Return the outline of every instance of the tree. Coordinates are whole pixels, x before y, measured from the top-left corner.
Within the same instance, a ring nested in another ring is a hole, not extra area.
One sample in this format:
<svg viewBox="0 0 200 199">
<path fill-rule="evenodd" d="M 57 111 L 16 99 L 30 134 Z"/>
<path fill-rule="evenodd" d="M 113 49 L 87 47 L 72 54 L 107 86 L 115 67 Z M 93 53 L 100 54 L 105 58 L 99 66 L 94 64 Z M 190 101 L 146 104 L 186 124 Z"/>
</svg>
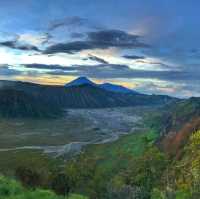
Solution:
<svg viewBox="0 0 200 199">
<path fill-rule="evenodd" d="M 167 162 L 167 160 L 163 154 L 155 147 L 150 147 L 144 154 L 144 155 L 140 157 L 135 159 L 129 169 L 121 174 L 123 175 L 125 180 L 125 184 L 130 185 L 133 187 L 140 187 L 145 195 L 146 194 L 145 198 L 149 198 L 152 191 L 154 187 L 156 187 L 160 185 L 161 179 L 163 172 L 166 168 Z"/>
<path fill-rule="evenodd" d="M 68 179 L 66 175 L 61 173 L 58 174 L 53 177 L 51 186 L 54 191 L 58 194 L 61 195 L 65 195 L 65 196 L 69 194 L 70 190 L 69 180 Z"/>
<path fill-rule="evenodd" d="M 35 188 L 41 185 L 42 184 L 42 180 L 40 174 L 36 171 L 32 169 L 24 167 L 18 167 L 15 172 L 16 177 L 21 181 L 23 185 L 31 188 Z"/>
<path fill-rule="evenodd" d="M 128 199 L 145 199 L 145 195 L 143 193 L 142 189 L 140 187 L 127 185 L 123 185 L 123 186 L 117 189 L 116 187 L 111 187 L 113 186 L 108 187 L 107 193 L 106 195 L 106 199 L 123 199 L 121 198 Z"/>
</svg>

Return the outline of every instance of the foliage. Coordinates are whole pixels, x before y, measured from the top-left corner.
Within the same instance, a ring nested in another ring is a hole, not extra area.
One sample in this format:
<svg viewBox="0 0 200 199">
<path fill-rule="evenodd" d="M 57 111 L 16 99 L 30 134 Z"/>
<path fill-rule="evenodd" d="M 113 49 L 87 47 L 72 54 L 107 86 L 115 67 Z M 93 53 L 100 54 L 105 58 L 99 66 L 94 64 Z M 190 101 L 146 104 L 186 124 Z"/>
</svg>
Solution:
<svg viewBox="0 0 200 199">
<path fill-rule="evenodd" d="M 130 199 L 142 199 L 144 195 L 143 196 L 142 190 L 138 187 L 134 187 L 129 185 L 125 185 L 119 188 L 118 189 L 113 187 L 109 187 L 106 198 L 109 199 L 123 199 L 121 198 Z"/>
<path fill-rule="evenodd" d="M 100 189 L 96 187 L 97 189 L 96 191 L 106 192 L 105 196 L 99 198 L 113 197 L 117 197 L 122 194 L 126 194 L 127 188 L 128 186 L 129 193 L 134 190 L 134 193 L 140 193 L 140 197 L 144 197 L 144 189 L 148 186 L 146 184 L 148 180 L 150 185 L 153 182 L 157 182 L 160 178 L 163 169 L 165 168 L 166 160 L 163 154 L 155 147 L 153 147 L 153 143 L 155 140 L 157 135 L 152 131 L 149 132 L 126 136 L 118 141 L 114 143 L 107 145 L 94 146 L 89 149 L 90 158 L 96 158 L 97 165 L 96 166 L 96 171 L 94 172 L 93 181 L 100 172 L 102 177 L 98 179 L 95 183 L 96 185 L 103 184 Z M 145 167 L 149 165 L 151 173 L 147 173 L 147 168 Z M 87 156 L 89 151 L 86 151 Z M 90 149 L 96 147 L 92 150 Z M 132 198 L 134 194 L 131 195 Z M 94 151 L 94 154 L 91 152 Z M 95 188 L 92 189 L 95 190 Z"/>
<path fill-rule="evenodd" d="M 19 183 L 14 180 L 8 179 L 2 176 L 0 176 L 0 199 L 63 199 L 66 197 L 58 196 L 54 193 L 52 191 L 39 189 L 33 190 L 28 190 L 22 187 Z M 72 194 L 66 199 L 88 199 L 85 197 L 80 195 Z"/>
<path fill-rule="evenodd" d="M 200 198 L 200 131 L 194 132 L 190 137 L 182 152 L 183 155 L 176 159 L 176 157 L 168 157 L 156 146 L 155 141 L 158 138 L 156 132 L 152 130 L 147 133 L 141 133 L 125 136 L 113 143 L 98 145 L 93 145 L 86 148 L 85 152 L 78 156 L 67 162 L 64 167 L 58 167 L 53 164 L 46 163 L 45 159 L 43 163 L 35 162 L 23 161 L 24 167 L 19 166 L 16 172 L 16 176 L 20 179 L 23 184 L 36 189 L 27 190 L 13 180 L 9 180 L 9 190 L 7 186 L 8 184 L 3 182 L 5 178 L 0 178 L 0 194 L 4 194 L 4 199 L 14 199 L 33 198 L 63 199 L 64 196 L 69 196 L 70 199 L 81 199 L 85 197 L 69 194 L 72 193 L 79 193 L 87 196 L 92 199 L 182 199 L 195 199 Z M 42 188 L 54 190 L 59 196 L 51 191 L 46 190 L 42 190 Z M 41 165 L 41 168 L 37 168 L 37 165 Z"/>
<path fill-rule="evenodd" d="M 57 194 L 62 195 L 68 195 L 70 190 L 69 180 L 68 179 L 66 175 L 61 173 L 57 174 L 57 175 L 53 177 L 51 185 L 52 188 Z"/>
<path fill-rule="evenodd" d="M 17 178 L 21 181 L 23 185 L 28 187 L 35 188 L 39 186 L 41 186 L 42 182 L 41 184 L 41 178 L 40 174 L 36 171 L 35 171 L 32 169 L 24 167 L 20 167 L 16 169 L 16 174 L 15 174 Z"/>
</svg>

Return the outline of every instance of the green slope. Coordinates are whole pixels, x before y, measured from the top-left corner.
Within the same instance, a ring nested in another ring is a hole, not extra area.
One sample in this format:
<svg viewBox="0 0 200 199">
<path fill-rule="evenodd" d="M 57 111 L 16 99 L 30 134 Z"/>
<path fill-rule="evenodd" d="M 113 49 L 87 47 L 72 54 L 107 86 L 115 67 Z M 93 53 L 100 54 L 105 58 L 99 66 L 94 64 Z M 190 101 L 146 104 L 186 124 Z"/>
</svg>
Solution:
<svg viewBox="0 0 200 199">
<path fill-rule="evenodd" d="M 58 196 L 56 194 L 49 190 L 38 189 L 34 190 L 29 190 L 21 186 L 21 184 L 14 180 L 9 179 L 2 176 L 0 176 L 0 199 L 66 199 L 86 199 L 88 198 L 80 195 L 72 194 L 68 196 L 70 197 Z"/>
</svg>

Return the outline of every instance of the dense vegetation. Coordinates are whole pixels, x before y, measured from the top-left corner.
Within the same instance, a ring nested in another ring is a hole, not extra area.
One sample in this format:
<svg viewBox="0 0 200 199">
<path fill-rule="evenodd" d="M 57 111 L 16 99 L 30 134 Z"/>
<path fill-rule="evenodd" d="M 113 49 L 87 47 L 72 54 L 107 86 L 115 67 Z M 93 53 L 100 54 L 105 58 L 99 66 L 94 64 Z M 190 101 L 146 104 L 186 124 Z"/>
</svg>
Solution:
<svg viewBox="0 0 200 199">
<path fill-rule="evenodd" d="M 35 189 L 29 190 L 23 187 L 20 183 L 15 181 L 15 180 L 8 179 L 2 176 L 0 176 L 0 199 L 63 199 L 67 198 L 68 199 L 87 199 L 87 198 L 80 195 L 77 195 L 75 194 L 64 197 L 65 196 L 59 196 L 52 192 L 52 191 L 41 189 Z"/>
<path fill-rule="evenodd" d="M 146 199 L 192 199 L 199 196 L 199 187 L 200 179 L 199 175 L 200 163 L 200 155 L 198 149 L 200 145 L 200 130 L 192 134 L 188 142 L 187 146 L 183 148 L 184 154 L 180 159 L 169 158 L 155 146 L 154 141 L 156 137 L 154 131 L 150 135 L 147 133 L 126 136 L 115 143 L 108 145 L 91 146 L 85 150 L 86 152 L 66 163 L 64 167 L 61 169 L 58 162 L 41 155 L 40 157 L 32 152 L 32 158 L 27 156 L 19 157 L 15 160 L 18 164 L 16 168 L 12 168 L 15 172 L 15 176 L 26 188 L 25 194 L 37 194 L 33 198 L 40 194 L 51 194 L 46 198 L 55 198 L 52 192 L 37 190 L 37 188 L 46 188 L 54 190 L 57 194 L 66 195 L 69 193 L 77 193 L 88 196 L 90 198 L 105 198 L 112 199 L 116 198 L 123 199 L 121 198 L 133 199 L 137 198 Z M 36 189 L 35 191 L 27 191 L 27 188 Z M 19 160 L 26 159 L 20 165 Z"/>
<path fill-rule="evenodd" d="M 121 140 L 109 145 L 90 146 L 85 153 L 67 163 L 62 169 L 58 167 L 48 159 L 40 163 L 43 157 L 38 160 L 34 158 L 33 165 L 28 160 L 23 162 L 23 167 L 18 165 L 15 174 L 16 178 L 21 181 L 23 185 L 27 188 L 23 188 L 23 194 L 28 195 L 33 194 L 32 198 L 40 197 L 40 193 L 45 199 L 45 193 L 50 198 L 57 198 L 52 192 L 40 190 L 46 188 L 51 189 L 58 194 L 65 195 L 69 193 L 78 193 L 82 195 L 86 195 L 90 198 L 120 199 L 124 198 L 131 199 L 193 199 L 200 197 L 200 192 L 199 188 L 200 182 L 200 151 L 199 147 L 200 143 L 200 130 L 192 134 L 187 144 L 183 149 L 183 156 L 179 159 L 169 158 L 152 143 L 155 139 L 154 133 L 150 136 L 146 133 L 138 135 L 134 135 L 126 136 Z M 31 188 L 30 192 L 26 189 Z M 127 142 L 126 146 L 122 145 Z M 38 191 L 37 187 L 41 188 Z"/>
<path fill-rule="evenodd" d="M 154 152 L 160 154 L 160 152 L 153 145 L 153 141 L 156 136 L 154 132 L 148 133 L 139 133 L 135 135 L 130 135 L 126 136 L 114 143 L 110 144 L 106 144 L 89 146 L 83 154 L 67 162 L 63 168 L 60 168 L 60 163 L 47 157 L 34 152 L 22 152 L 14 153 L 9 157 L 4 153 L 5 158 L 0 161 L 2 162 L 0 165 L 1 169 L 5 174 L 15 176 L 26 188 L 34 188 L 41 187 L 54 190 L 57 194 L 75 193 L 79 193 L 83 195 L 86 195 L 90 198 L 116 198 L 116 194 L 119 198 L 123 197 L 123 194 L 133 193 L 135 188 L 138 192 L 140 188 L 139 186 L 133 186 L 126 182 L 126 172 L 130 172 L 134 168 L 136 164 L 140 165 L 143 160 L 143 155 L 148 155 L 148 150 L 154 157 Z M 8 164 L 13 166 L 8 173 L 8 165 L 1 164 L 7 161 L 6 156 L 9 160 Z M 118 192 L 120 188 L 120 194 Z"/>
</svg>

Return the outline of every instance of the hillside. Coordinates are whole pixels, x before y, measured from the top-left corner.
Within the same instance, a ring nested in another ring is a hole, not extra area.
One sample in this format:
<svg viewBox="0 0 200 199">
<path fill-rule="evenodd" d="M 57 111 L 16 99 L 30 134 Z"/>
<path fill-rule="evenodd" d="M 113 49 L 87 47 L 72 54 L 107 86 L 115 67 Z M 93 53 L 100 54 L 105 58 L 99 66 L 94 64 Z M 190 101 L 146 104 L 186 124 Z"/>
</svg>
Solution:
<svg viewBox="0 0 200 199">
<path fill-rule="evenodd" d="M 100 198 L 130 198 L 155 199 L 196 199 L 200 197 L 200 192 L 199 188 L 200 182 L 200 178 L 199 174 L 200 170 L 200 151 L 199 147 L 200 143 L 200 139 L 199 98 L 191 98 L 166 107 L 159 113 L 152 113 L 145 122 L 148 128 L 143 132 L 136 134 L 125 136 L 114 143 L 98 145 L 93 145 L 86 148 L 85 153 L 78 157 L 76 161 L 72 161 L 71 165 L 66 165 L 67 168 L 74 166 L 79 171 L 84 168 L 90 163 L 94 165 L 95 171 L 90 180 L 96 182 L 94 189 Z M 88 184 L 81 184 L 87 191 Z M 101 193 L 107 187 L 105 195 Z M 84 162 L 79 166 L 79 162 Z M 155 119 L 154 123 L 150 122 Z M 94 181 L 97 177 L 98 181 Z M 162 131 L 164 128 L 164 135 Z"/>
<path fill-rule="evenodd" d="M 162 136 L 161 141 L 161 147 L 167 152 L 171 154 L 176 154 L 177 158 L 179 156 L 181 152 L 181 148 L 186 144 L 192 132 L 193 132 L 200 128 L 200 98 L 191 98 L 189 99 L 180 101 L 171 106 L 161 117 L 161 121 L 160 126 Z"/>
<path fill-rule="evenodd" d="M 168 115 L 171 119 L 169 126 L 171 130 L 176 130 L 180 129 L 183 125 L 185 123 L 191 121 L 191 120 L 200 116 L 200 98 L 196 98 L 194 97 L 192 98 L 178 102 L 171 106 L 167 113 Z"/>
<path fill-rule="evenodd" d="M 121 93 L 108 91 L 90 84 L 83 84 L 75 86 L 68 86 L 70 87 L 62 86 L 50 86 L 21 82 L 17 82 L 1 81 L 2 88 L 17 90 L 22 91 L 39 99 L 41 99 L 47 104 L 53 104 L 56 106 L 66 108 L 95 108 L 118 107 L 123 107 L 141 105 L 150 105 L 148 106 L 156 105 L 160 105 L 167 104 L 173 101 L 176 101 L 176 99 L 168 96 L 156 95 L 148 95 L 133 93 Z"/>
<path fill-rule="evenodd" d="M 54 117 L 59 114 L 61 114 L 61 110 L 57 107 L 51 107 L 50 104 L 45 104 L 43 100 L 42 99 L 38 99 L 35 97 L 25 92 L 12 89 L 0 89 L 0 116 L 5 118 L 14 117 L 18 118 L 23 117 L 41 118 L 46 117 Z"/>
<path fill-rule="evenodd" d="M 0 198 L 5 199 L 29 199 L 27 198 L 34 199 L 66 199 L 64 198 L 73 199 L 86 199 L 88 198 L 80 195 L 72 194 L 68 197 L 60 196 L 57 195 L 53 192 L 49 190 L 39 189 L 33 190 L 29 190 L 23 187 L 22 186 L 20 183 L 14 180 L 6 178 L 7 177 L 0 176 Z"/>
</svg>

